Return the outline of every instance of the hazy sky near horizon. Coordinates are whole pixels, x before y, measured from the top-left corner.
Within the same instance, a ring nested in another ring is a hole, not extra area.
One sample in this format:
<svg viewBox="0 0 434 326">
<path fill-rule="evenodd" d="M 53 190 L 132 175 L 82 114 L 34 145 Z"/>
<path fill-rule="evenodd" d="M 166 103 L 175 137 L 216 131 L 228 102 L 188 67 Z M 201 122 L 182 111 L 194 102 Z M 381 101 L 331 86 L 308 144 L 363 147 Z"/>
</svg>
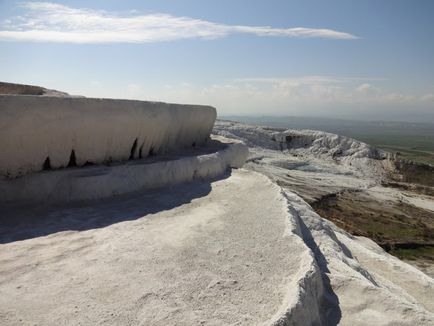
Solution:
<svg viewBox="0 0 434 326">
<path fill-rule="evenodd" d="M 105 1 L 64 1 L 48 2 L 0 1 L 0 80 L 4 81 L 39 85 L 85 96 L 123 98 L 216 105 L 220 115 L 289 115 L 418 121 L 434 121 L 434 1 L 379 0 L 349 1 L 345 0 L 317 1 L 201 0 Z"/>
</svg>

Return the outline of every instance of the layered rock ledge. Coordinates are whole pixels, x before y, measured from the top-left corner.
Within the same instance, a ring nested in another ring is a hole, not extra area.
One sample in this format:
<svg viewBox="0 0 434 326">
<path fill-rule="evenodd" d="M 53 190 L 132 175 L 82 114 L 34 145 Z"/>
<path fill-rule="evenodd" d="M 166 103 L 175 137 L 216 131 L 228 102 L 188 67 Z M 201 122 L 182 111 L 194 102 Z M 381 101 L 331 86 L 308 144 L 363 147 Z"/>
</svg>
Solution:
<svg viewBox="0 0 434 326">
<path fill-rule="evenodd" d="M 208 106 L 173 104 L 127 100 L 27 95 L 0 95 L 0 177 L 13 178 L 44 170 L 130 160 L 174 151 L 180 148 L 189 148 L 201 145 L 209 138 L 216 116 L 215 108 Z"/>
<path fill-rule="evenodd" d="M 118 195 L 122 195 L 144 190 L 164 187 L 200 179 L 213 178 L 220 176 L 232 168 L 240 168 L 248 157 L 248 147 L 240 142 L 215 136 L 204 144 L 195 148 L 178 150 L 168 154 L 114 164 L 61 169 L 53 171 L 43 171 L 18 178 L 12 179 L 5 178 L 0 181 L 0 203 L 6 203 L 16 205 L 41 202 L 58 204 L 62 203 L 106 198 Z"/>
</svg>

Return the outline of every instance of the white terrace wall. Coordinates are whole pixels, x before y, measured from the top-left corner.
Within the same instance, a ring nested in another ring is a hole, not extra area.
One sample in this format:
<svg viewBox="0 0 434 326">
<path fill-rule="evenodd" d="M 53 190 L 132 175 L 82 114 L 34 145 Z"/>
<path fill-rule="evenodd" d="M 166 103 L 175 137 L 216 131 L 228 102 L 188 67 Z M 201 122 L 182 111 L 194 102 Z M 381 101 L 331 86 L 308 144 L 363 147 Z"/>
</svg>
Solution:
<svg viewBox="0 0 434 326">
<path fill-rule="evenodd" d="M 52 97 L 9 95 L 0 95 L 0 176 L 11 178 L 42 170 L 44 167 L 59 168 L 74 165 L 80 166 L 90 162 L 96 164 L 113 161 L 120 161 L 147 156 L 151 154 L 163 153 L 181 147 L 189 147 L 202 144 L 207 140 L 211 132 L 216 116 L 215 108 L 207 106 L 170 104 L 155 102 L 107 99 L 63 97 Z"/>
</svg>

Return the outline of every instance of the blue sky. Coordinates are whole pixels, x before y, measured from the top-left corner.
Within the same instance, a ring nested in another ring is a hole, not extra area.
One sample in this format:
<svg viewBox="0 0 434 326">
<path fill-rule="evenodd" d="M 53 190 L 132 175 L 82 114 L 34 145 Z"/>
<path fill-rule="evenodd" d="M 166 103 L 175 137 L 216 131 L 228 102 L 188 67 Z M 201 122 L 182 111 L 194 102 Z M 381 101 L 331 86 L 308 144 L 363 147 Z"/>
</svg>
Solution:
<svg viewBox="0 0 434 326">
<path fill-rule="evenodd" d="M 0 80 L 38 85 L 87 96 L 125 98 L 215 105 L 221 115 L 295 115 L 350 118 L 420 121 L 434 120 L 434 1 L 367 1 L 242 1 L 236 0 L 204 1 L 78 1 L 44 2 L 0 1 Z"/>
</svg>

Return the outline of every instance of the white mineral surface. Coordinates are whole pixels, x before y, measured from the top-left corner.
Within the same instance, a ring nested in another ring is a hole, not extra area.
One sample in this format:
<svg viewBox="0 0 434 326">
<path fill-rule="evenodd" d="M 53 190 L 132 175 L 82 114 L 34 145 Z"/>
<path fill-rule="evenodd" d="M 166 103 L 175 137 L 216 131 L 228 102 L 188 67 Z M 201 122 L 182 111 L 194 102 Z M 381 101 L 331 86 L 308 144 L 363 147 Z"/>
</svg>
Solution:
<svg viewBox="0 0 434 326">
<path fill-rule="evenodd" d="M 434 280 L 423 272 L 388 254 L 368 238 L 352 236 L 320 217 L 303 198 L 315 198 L 344 189 L 360 189 L 373 196 L 393 198 L 399 195 L 383 190 L 380 183 L 388 164 L 383 154 L 360 142 L 326 133 L 309 131 L 282 131 L 226 122 L 216 122 L 214 134 L 245 141 L 250 147 L 249 159 L 243 168 L 234 169 L 208 177 L 194 178 L 187 183 L 173 185 L 167 182 L 163 188 L 139 190 L 110 198 L 55 205 L 41 203 L 23 205 L 1 204 L 0 255 L 0 325 L 328 325 L 434 325 Z M 429 199 L 424 198 L 411 203 L 429 208 Z M 121 176 L 107 178 L 115 183 Z M 236 147 L 243 158 L 243 146 Z M 85 166 L 82 171 L 97 172 Z M 180 170 L 174 170 L 173 180 Z"/>
<path fill-rule="evenodd" d="M 0 95 L 0 177 L 12 178 L 49 168 L 61 168 L 73 164 L 79 166 L 89 163 L 98 164 L 146 157 L 150 155 L 171 152 L 176 149 L 201 145 L 208 139 L 216 117 L 216 109 L 208 106 L 184 105 L 141 101 L 55 96 L 17 95 Z"/>
</svg>

